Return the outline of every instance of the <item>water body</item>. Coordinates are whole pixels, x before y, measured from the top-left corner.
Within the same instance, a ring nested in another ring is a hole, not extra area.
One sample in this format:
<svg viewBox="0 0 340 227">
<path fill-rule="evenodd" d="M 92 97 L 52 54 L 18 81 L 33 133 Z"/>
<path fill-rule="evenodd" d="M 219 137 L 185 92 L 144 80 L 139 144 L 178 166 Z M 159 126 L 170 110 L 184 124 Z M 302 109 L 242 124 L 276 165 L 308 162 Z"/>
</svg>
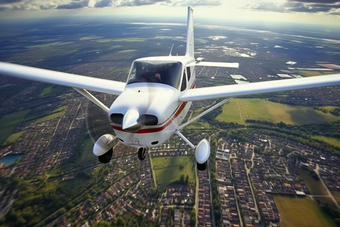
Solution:
<svg viewBox="0 0 340 227">
<path fill-rule="evenodd" d="M 5 157 L 0 160 L 0 164 L 2 163 L 6 166 L 8 166 L 14 164 L 16 160 L 20 159 L 23 155 L 24 154 L 16 154 L 14 155 L 9 155 Z"/>
</svg>

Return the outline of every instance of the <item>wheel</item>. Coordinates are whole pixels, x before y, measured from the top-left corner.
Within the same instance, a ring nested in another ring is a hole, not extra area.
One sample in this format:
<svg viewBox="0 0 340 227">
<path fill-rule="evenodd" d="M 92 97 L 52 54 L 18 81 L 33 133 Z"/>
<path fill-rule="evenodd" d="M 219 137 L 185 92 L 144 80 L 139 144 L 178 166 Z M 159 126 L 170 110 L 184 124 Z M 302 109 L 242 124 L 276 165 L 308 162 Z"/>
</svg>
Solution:
<svg viewBox="0 0 340 227">
<path fill-rule="evenodd" d="M 197 169 L 201 171 L 205 171 L 207 167 L 207 162 L 203 163 L 204 164 L 197 163 Z"/>
<path fill-rule="evenodd" d="M 98 160 L 102 163 L 109 163 L 111 159 L 113 153 L 113 149 L 112 147 L 109 151 L 104 154 L 100 156 L 98 156 Z"/>
<path fill-rule="evenodd" d="M 146 156 L 146 148 L 141 148 L 143 147 L 139 148 L 138 153 L 138 157 L 140 161 L 144 160 Z"/>
</svg>

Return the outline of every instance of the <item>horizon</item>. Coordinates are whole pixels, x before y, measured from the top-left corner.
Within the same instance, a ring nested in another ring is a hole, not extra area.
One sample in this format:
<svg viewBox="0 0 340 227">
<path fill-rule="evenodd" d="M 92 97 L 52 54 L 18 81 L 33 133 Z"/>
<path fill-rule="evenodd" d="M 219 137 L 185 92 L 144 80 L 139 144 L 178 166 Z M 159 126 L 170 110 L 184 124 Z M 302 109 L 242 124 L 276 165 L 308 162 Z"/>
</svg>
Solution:
<svg viewBox="0 0 340 227">
<path fill-rule="evenodd" d="M 174 19 L 186 21 L 187 11 L 187 6 L 191 5 L 194 10 L 195 21 L 236 21 L 246 23 L 252 22 L 271 23 L 286 23 L 297 24 L 324 25 L 335 27 L 340 27 L 340 2 L 329 0 L 325 4 L 320 0 L 308 0 L 288 1 L 278 0 L 271 2 L 248 0 L 241 0 L 236 3 L 228 3 L 217 0 L 206 0 L 202 1 L 188 0 L 182 3 L 176 0 L 171 1 L 135 0 L 121 0 L 114 3 L 110 0 L 59 0 L 52 3 L 47 3 L 40 0 L 35 0 L 31 1 L 25 0 L 0 1 L 0 8 L 1 14 L 0 18 L 2 22 L 17 21 L 31 19 L 36 19 L 66 17 L 109 17 L 140 18 L 156 18 L 160 20 Z"/>
</svg>

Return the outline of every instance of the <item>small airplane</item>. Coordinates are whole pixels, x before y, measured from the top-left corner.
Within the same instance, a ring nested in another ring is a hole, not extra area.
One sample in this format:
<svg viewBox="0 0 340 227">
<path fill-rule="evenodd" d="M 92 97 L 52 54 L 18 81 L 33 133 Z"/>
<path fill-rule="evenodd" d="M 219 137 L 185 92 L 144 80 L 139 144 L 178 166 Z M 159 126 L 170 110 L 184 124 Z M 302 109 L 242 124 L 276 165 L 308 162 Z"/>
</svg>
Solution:
<svg viewBox="0 0 340 227">
<path fill-rule="evenodd" d="M 41 69 L 9 63 L 0 62 L 0 74 L 32 80 L 72 87 L 107 113 L 111 125 L 116 136 L 109 134 L 102 135 L 94 144 L 93 151 L 101 163 L 108 163 L 112 158 L 114 142 L 117 138 L 122 144 L 138 148 L 138 159 L 144 160 L 148 148 L 159 146 L 168 140 L 172 135 L 176 134 L 194 150 L 198 169 L 205 170 L 207 161 L 210 156 L 210 145 L 207 139 L 203 139 L 195 147 L 179 130 L 225 103 L 233 96 L 301 89 L 323 86 L 340 85 L 340 74 L 302 78 L 250 83 L 251 84 L 217 86 L 201 88 L 195 88 L 196 74 L 195 66 L 220 67 L 227 67 L 238 68 L 239 63 L 201 62 L 202 58 L 195 59 L 194 50 L 193 9 L 188 6 L 186 52 L 184 56 L 171 56 L 171 50 L 169 56 L 151 57 L 140 58 L 133 61 L 126 83 L 115 81 Z M 218 98 L 227 98 L 185 123 L 181 125 L 190 108 L 192 101 Z M 117 95 L 119 95 L 109 108 L 88 92 L 88 90 Z"/>
</svg>

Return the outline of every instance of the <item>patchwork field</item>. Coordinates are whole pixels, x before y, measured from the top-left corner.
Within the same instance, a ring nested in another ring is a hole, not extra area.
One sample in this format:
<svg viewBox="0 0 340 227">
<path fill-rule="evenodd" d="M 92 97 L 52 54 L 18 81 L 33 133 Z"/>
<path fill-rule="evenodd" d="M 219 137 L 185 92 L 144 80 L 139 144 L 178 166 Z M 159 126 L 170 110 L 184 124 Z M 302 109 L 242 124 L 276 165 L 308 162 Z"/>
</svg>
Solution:
<svg viewBox="0 0 340 227">
<path fill-rule="evenodd" d="M 29 110 L 24 110 L 26 111 L 22 111 L 11 114 L 9 114 L 0 119 L 0 145 L 2 145 L 10 136 L 15 128 L 26 116 L 29 112 Z"/>
<path fill-rule="evenodd" d="M 338 204 L 340 204 L 340 191 L 331 191 L 331 192 L 333 195 Z"/>
<path fill-rule="evenodd" d="M 335 138 L 320 136 L 313 136 L 312 138 L 320 140 L 325 142 L 334 146 L 340 147 L 340 140 L 339 140 Z"/>
<path fill-rule="evenodd" d="M 327 191 L 326 190 L 322 184 L 320 180 L 316 180 L 310 176 L 308 171 L 299 168 L 298 171 L 299 176 L 305 181 L 306 185 L 310 191 L 311 194 L 314 195 L 328 195 Z"/>
<path fill-rule="evenodd" d="M 97 157 L 93 154 L 92 149 L 93 151 L 93 145 L 94 145 L 91 139 L 90 138 L 85 140 L 84 139 L 81 153 L 80 158 L 77 159 L 77 163 L 84 163 L 97 160 Z"/>
<path fill-rule="evenodd" d="M 193 156 L 172 156 L 170 157 L 162 157 L 152 158 L 153 166 L 155 172 L 158 191 L 160 192 L 164 191 L 169 184 L 173 181 L 179 180 L 181 175 L 189 175 L 189 182 L 195 182 L 195 172 L 196 168 L 195 163 Z"/>
<path fill-rule="evenodd" d="M 319 227 L 324 226 L 331 227 L 335 227 L 336 225 L 332 219 L 327 216 L 323 212 L 316 202 L 311 199 L 307 197 L 303 198 L 290 197 L 280 196 L 274 196 L 274 200 L 279 211 L 281 219 L 281 221 L 279 224 L 280 227 L 286 227 L 290 226 L 291 227 L 295 226 L 304 227 Z"/>
<path fill-rule="evenodd" d="M 327 71 L 319 70 L 321 71 L 309 70 L 299 70 L 296 72 L 306 77 L 315 76 L 325 75 L 334 74 L 337 72 L 335 71 Z"/>
<path fill-rule="evenodd" d="M 226 104 L 222 106 L 223 111 L 222 114 L 218 115 L 216 119 L 219 121 L 232 122 L 244 124 L 246 119 L 251 119 L 267 121 L 277 123 L 282 121 L 288 124 L 296 124 L 319 123 L 340 120 L 340 117 L 337 117 L 329 113 L 325 113 L 316 110 L 311 107 L 305 106 L 301 106 L 289 105 L 272 102 L 262 99 L 232 99 Z"/>
</svg>

